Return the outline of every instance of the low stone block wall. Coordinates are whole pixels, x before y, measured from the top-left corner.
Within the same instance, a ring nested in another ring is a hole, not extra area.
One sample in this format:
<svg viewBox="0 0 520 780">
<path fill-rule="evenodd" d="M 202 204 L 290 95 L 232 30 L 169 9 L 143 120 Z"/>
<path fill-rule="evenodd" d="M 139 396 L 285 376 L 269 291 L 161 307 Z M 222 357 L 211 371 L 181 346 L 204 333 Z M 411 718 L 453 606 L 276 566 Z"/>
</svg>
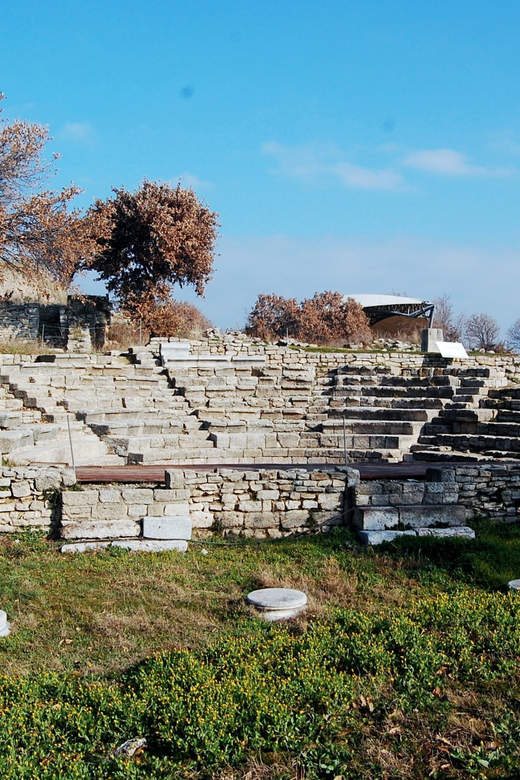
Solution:
<svg viewBox="0 0 520 780">
<path fill-rule="evenodd" d="M 292 347 L 266 343 L 250 338 L 241 333 L 232 333 L 190 340 L 190 355 L 263 356 L 267 365 L 273 368 L 290 368 L 310 371 L 318 368 L 325 371 L 338 369 L 344 366 L 371 369 L 383 366 L 395 375 L 405 375 L 407 371 L 445 369 L 450 367 L 475 369 L 482 368 L 493 369 L 497 376 L 516 376 L 520 374 L 520 355 L 506 354 L 488 355 L 482 354 L 472 355 L 465 359 L 455 359 L 443 358 L 438 354 L 389 351 L 343 352 L 316 352 Z M 161 342 L 177 343 L 185 340 L 173 338 L 165 339 L 152 339 L 147 349 L 158 352 Z"/>
<path fill-rule="evenodd" d="M 470 463 L 442 469 L 445 479 L 454 479 L 459 489 L 459 503 L 466 507 L 468 519 L 483 516 L 509 522 L 520 521 L 520 462 L 514 463 Z"/>
<path fill-rule="evenodd" d="M 454 504 L 458 503 L 460 490 L 457 481 L 420 481 L 419 480 L 369 480 L 360 482 L 356 485 L 354 493 L 354 505 L 358 507 L 396 507 L 410 505 L 425 505 Z"/>
<path fill-rule="evenodd" d="M 243 537 L 274 538 L 319 527 L 326 528 L 343 523 L 344 494 L 346 477 L 344 471 L 266 470 L 243 471 L 223 468 L 215 471 L 173 469 L 166 472 L 166 487 L 123 485 L 106 486 L 90 485 L 79 491 L 65 491 L 62 496 L 62 537 L 69 539 L 137 538 L 141 531 L 140 520 L 146 517 L 160 517 L 179 513 L 179 505 L 187 505 L 195 537 L 202 538 L 212 533 L 220 533 L 227 537 Z"/>
<path fill-rule="evenodd" d="M 60 492 L 75 483 L 75 475 L 71 469 L 24 467 L 1 467 L 0 472 L 0 533 L 13 533 L 30 528 L 47 530 L 59 523 L 61 512 Z"/>
</svg>

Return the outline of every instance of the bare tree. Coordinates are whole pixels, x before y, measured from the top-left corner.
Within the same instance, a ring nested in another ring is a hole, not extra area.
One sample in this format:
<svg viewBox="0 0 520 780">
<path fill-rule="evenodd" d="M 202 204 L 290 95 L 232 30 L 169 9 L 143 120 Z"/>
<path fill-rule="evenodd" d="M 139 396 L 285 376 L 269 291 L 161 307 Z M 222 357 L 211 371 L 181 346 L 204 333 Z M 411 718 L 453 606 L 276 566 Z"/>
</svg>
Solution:
<svg viewBox="0 0 520 780">
<path fill-rule="evenodd" d="M 497 345 L 500 329 L 496 320 L 489 315 L 484 313 L 474 313 L 467 318 L 465 325 L 465 335 L 470 348 L 487 350 L 494 349 Z"/>
<path fill-rule="evenodd" d="M 40 269 L 44 269 L 56 280 L 65 287 L 69 285 L 80 260 L 89 254 L 92 241 L 78 210 L 69 210 L 70 203 L 80 190 L 74 187 L 69 187 L 59 191 L 44 189 L 47 179 L 55 172 L 53 163 L 59 155 L 52 155 L 52 162 L 46 159 L 44 153 L 49 139 L 48 130 L 43 126 L 18 119 L 11 121 L 0 117 L 0 271 L 7 266 L 23 273 L 26 279 L 31 280 L 38 276 Z M 0 100 L 4 100 L 4 95 L 0 93 Z"/>
<path fill-rule="evenodd" d="M 508 342 L 512 348 L 516 350 L 520 350 L 520 319 L 517 319 L 513 324 L 507 331 L 507 336 Z"/>
<path fill-rule="evenodd" d="M 434 299 L 434 308 L 433 327 L 442 329 L 445 341 L 461 341 L 464 332 L 465 318 L 462 314 L 456 315 L 449 295 L 445 294 Z"/>
</svg>

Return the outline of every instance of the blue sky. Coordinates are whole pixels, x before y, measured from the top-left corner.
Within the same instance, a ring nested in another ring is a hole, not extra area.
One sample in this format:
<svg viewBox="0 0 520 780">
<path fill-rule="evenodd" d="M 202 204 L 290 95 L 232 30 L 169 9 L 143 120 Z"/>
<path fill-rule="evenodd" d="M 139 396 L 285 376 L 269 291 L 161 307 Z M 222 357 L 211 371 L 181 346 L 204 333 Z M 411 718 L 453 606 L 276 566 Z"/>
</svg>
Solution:
<svg viewBox="0 0 520 780">
<path fill-rule="evenodd" d="M 321 0 L 233 0 L 151 0 L 147 3 L 117 0 L 3 0 L 0 52 L 0 90 L 6 94 L 5 115 L 47 124 L 53 137 L 51 149 L 61 153 L 55 187 L 73 182 L 85 189 L 78 202 L 82 206 L 109 196 L 111 186 L 135 189 L 143 178 L 189 184 L 220 215 L 221 231 L 214 276 L 199 307 L 221 328 L 241 326 L 259 293 L 272 292 L 301 299 L 327 289 L 350 293 L 400 293 L 429 299 L 448 293 L 457 312 L 488 312 L 506 329 L 520 314 L 520 50 L 520 3 L 516 0 Z"/>
</svg>

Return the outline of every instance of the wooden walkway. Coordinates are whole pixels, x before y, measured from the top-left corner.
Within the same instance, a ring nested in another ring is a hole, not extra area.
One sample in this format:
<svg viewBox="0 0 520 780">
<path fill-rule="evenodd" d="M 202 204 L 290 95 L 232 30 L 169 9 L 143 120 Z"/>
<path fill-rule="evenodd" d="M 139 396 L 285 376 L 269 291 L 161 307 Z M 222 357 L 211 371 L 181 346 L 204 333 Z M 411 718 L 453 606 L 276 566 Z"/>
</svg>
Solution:
<svg viewBox="0 0 520 780">
<path fill-rule="evenodd" d="M 221 469 L 233 469 L 246 470 L 269 469 L 284 470 L 303 469 L 309 470 L 320 469 L 334 469 L 342 464 L 242 464 L 175 464 L 132 466 L 134 465 L 110 466 L 82 466 L 76 468 L 77 481 L 84 483 L 164 483 L 166 469 L 182 469 L 215 471 Z M 385 463 L 381 464 L 361 463 L 349 463 L 349 467 L 359 470 L 362 480 L 379 479 L 424 479 L 426 471 L 429 467 L 439 467 L 443 464 L 436 462 L 412 462 L 410 463 Z"/>
</svg>

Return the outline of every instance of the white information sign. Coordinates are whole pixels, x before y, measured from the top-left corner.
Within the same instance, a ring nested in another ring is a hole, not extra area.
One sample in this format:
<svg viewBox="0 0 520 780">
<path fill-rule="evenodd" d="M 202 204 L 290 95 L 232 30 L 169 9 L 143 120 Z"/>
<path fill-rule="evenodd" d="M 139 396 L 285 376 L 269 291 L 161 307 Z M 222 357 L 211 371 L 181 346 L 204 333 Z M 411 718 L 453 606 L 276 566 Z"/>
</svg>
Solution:
<svg viewBox="0 0 520 780">
<path fill-rule="evenodd" d="M 468 355 L 462 343 L 458 342 L 451 342 L 437 341 L 436 343 L 439 351 L 442 357 L 447 358 L 468 358 Z"/>
</svg>

